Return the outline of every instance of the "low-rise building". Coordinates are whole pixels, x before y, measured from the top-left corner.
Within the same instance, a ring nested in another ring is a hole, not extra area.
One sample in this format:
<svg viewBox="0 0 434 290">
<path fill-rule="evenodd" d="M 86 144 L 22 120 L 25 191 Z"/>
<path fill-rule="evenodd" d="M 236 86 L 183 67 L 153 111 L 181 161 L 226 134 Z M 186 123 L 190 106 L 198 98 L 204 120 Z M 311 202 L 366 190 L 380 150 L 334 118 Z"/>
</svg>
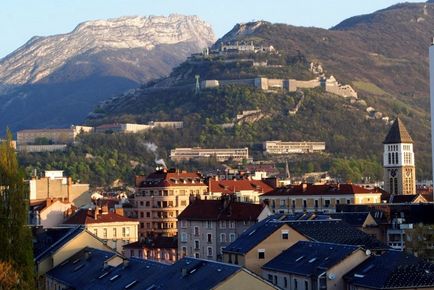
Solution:
<svg viewBox="0 0 434 290">
<path fill-rule="evenodd" d="M 207 199 L 219 199 L 230 196 L 236 198 L 237 201 L 242 202 L 256 203 L 260 203 L 260 196 L 264 194 L 272 191 L 273 189 L 269 184 L 261 180 L 243 179 L 221 180 L 217 177 L 208 180 L 208 191 L 205 197 Z"/>
<path fill-rule="evenodd" d="M 66 225 L 82 225 L 90 232 L 102 240 L 111 248 L 121 253 L 124 245 L 138 241 L 138 227 L 139 223 L 137 220 L 119 215 L 113 212 L 101 210 L 97 208 L 92 210 L 88 209 L 80 209 L 63 223 Z"/>
<path fill-rule="evenodd" d="M 171 264 L 177 261 L 178 257 L 178 241 L 177 237 L 167 237 L 158 236 L 151 238 L 141 238 L 140 241 L 125 245 L 123 248 L 123 252 L 126 257 L 129 258 L 135 257 L 138 258 L 157 261 L 163 263 Z"/>
<path fill-rule="evenodd" d="M 198 258 L 204 258 L 214 260 L 222 260 L 222 249 L 234 241 L 248 228 L 255 223 L 267 217 L 272 212 L 265 206 L 257 204 L 235 202 L 228 198 L 221 200 L 196 200 L 185 209 L 178 217 L 178 251 L 181 258 L 186 256 Z"/>
<path fill-rule="evenodd" d="M 154 127 L 151 125 L 144 124 L 124 123 L 116 123 L 112 124 L 104 124 L 96 127 L 95 129 L 95 133 L 136 133 L 146 131 L 151 129 Z"/>
<path fill-rule="evenodd" d="M 312 142 L 304 141 L 300 142 L 286 141 L 282 141 L 265 141 L 263 144 L 264 154 L 276 155 L 281 154 L 279 155 L 286 154 L 297 154 L 312 153 L 321 152 L 325 151 L 325 142 Z"/>
<path fill-rule="evenodd" d="M 299 241 L 266 264 L 262 268 L 262 277 L 282 289 L 327 289 L 338 290 L 345 289 L 344 275 L 351 269 L 354 268 L 370 257 L 358 246 L 306 241 Z"/>
<path fill-rule="evenodd" d="M 182 129 L 183 127 L 183 122 L 181 121 L 152 121 L 148 123 L 148 124 L 154 127 L 166 128 L 171 129 Z"/>
<path fill-rule="evenodd" d="M 76 207 L 80 207 L 91 202 L 90 197 L 91 193 L 89 190 L 89 184 L 74 183 L 70 177 L 63 177 L 63 171 L 59 170 L 47 170 L 44 177 L 33 177 L 29 182 L 29 195 L 30 201 L 45 200 L 49 198 L 72 202 Z"/>
<path fill-rule="evenodd" d="M 48 199 L 42 200 L 31 201 L 29 208 L 29 224 L 33 226 L 41 226 L 45 228 L 57 227 L 63 223 L 67 217 L 71 215 L 75 209 L 75 208 L 71 202 L 67 201 L 49 198 Z"/>
<path fill-rule="evenodd" d="M 213 149 L 194 147 L 196 148 L 176 148 L 170 151 L 170 157 L 172 161 L 177 162 L 188 160 L 197 159 L 202 159 L 215 158 L 218 162 L 222 162 L 230 160 L 240 162 L 244 160 L 248 160 L 249 158 L 248 148 L 229 148 Z"/>
<path fill-rule="evenodd" d="M 304 183 L 297 185 L 290 185 L 283 187 L 277 188 L 267 193 L 262 194 L 260 197 L 261 202 L 267 203 L 274 212 L 281 213 L 307 211 L 325 211 L 334 212 L 338 204 L 370 204 L 381 203 L 381 192 L 374 190 L 365 188 L 352 184 L 311 184 Z"/>
<path fill-rule="evenodd" d="M 174 170 L 161 169 L 147 176 L 136 176 L 136 190 L 133 199 L 134 209 L 136 216 L 140 223 L 139 232 L 141 237 L 164 236 L 177 236 L 177 216 L 187 207 L 191 200 L 203 197 L 207 191 L 208 187 L 204 182 L 202 175 L 196 172 L 189 172 Z"/>
<path fill-rule="evenodd" d="M 45 273 L 62 263 L 81 250 L 86 246 L 106 251 L 113 252 L 103 241 L 88 231 L 82 226 L 76 227 L 61 227 L 44 229 L 38 228 L 34 228 L 33 241 L 33 247 L 35 267 L 35 272 L 38 278 L 38 282 L 41 282 L 39 278 L 43 277 Z"/>
<path fill-rule="evenodd" d="M 386 249 L 388 247 L 371 236 L 355 228 L 340 220 L 305 220 L 301 221 L 285 220 L 278 220 L 272 216 L 254 225 L 243 233 L 238 239 L 223 249 L 223 261 L 241 265 L 254 272 L 260 274 L 262 266 L 270 261 L 282 252 L 299 241 L 313 241 L 361 246 L 374 251 Z"/>
</svg>

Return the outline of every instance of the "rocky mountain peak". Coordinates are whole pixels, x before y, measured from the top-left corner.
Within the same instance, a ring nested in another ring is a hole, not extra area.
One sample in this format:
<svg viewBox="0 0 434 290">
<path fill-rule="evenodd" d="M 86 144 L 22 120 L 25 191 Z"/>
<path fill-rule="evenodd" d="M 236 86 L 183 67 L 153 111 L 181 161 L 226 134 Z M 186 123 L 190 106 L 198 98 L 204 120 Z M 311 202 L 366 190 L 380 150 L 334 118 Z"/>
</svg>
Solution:
<svg viewBox="0 0 434 290">
<path fill-rule="evenodd" d="M 198 50 L 209 45 L 214 41 L 215 37 L 211 27 L 196 16 L 186 16 L 173 14 L 168 16 L 154 16 L 144 17 L 140 16 L 88 21 L 80 24 L 70 33 L 44 37 L 34 37 L 17 50 L 0 60 L 0 83 L 10 85 L 34 83 L 44 79 L 74 57 L 84 54 L 90 54 L 105 50 L 132 49 L 138 48 L 152 51 L 157 45 L 187 43 L 193 43 L 197 46 Z"/>
</svg>

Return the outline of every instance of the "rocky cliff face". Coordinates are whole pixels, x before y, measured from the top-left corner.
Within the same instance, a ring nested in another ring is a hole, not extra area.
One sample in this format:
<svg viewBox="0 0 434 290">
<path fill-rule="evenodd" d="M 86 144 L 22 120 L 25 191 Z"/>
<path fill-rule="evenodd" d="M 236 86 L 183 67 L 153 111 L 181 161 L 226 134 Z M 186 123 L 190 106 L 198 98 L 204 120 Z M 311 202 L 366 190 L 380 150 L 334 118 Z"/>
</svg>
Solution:
<svg viewBox="0 0 434 290">
<path fill-rule="evenodd" d="M 34 37 L 14 52 L 0 60 L 0 132 L 7 126 L 18 129 L 26 127 L 64 126 L 76 122 L 80 122 L 93 107 L 102 99 L 137 86 L 141 83 L 167 74 L 193 52 L 198 52 L 212 43 L 215 39 L 211 26 L 195 16 L 171 15 L 167 17 L 158 16 L 142 17 L 124 17 L 115 19 L 90 21 L 80 24 L 71 33 L 45 37 Z M 68 107 L 68 114 L 64 114 L 64 107 Z M 37 117 L 40 108 L 44 112 Z"/>
</svg>

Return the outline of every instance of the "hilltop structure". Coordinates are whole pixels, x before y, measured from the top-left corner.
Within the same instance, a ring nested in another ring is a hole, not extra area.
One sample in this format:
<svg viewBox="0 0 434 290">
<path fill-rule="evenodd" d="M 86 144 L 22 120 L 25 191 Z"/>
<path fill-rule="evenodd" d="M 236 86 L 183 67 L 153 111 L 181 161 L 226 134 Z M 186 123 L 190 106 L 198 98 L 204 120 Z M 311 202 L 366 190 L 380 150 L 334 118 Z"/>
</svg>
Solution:
<svg viewBox="0 0 434 290">
<path fill-rule="evenodd" d="M 390 129 L 383 143 L 384 145 L 383 163 L 384 169 L 384 189 L 391 194 L 395 194 L 399 195 L 404 194 L 416 194 L 416 186 L 415 167 L 413 147 L 413 141 L 402 121 L 398 118 L 397 118 Z"/>
</svg>

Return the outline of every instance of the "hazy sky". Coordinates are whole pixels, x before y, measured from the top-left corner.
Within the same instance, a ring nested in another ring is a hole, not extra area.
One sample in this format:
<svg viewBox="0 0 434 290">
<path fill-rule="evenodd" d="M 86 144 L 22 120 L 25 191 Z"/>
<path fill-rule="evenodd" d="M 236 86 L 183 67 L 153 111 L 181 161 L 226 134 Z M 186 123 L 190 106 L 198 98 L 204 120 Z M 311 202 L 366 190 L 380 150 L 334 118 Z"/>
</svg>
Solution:
<svg viewBox="0 0 434 290">
<path fill-rule="evenodd" d="M 222 0 L 214 1 L 204 0 L 200 1 L 196 0 L 0 0 L 0 58 L 15 50 L 33 36 L 43 36 L 69 32 L 79 23 L 88 20 L 110 18 L 135 15 L 145 16 L 152 15 L 167 15 L 173 13 L 192 15 L 197 15 L 212 25 L 217 38 L 221 36 L 239 22 L 245 22 L 253 20 L 264 20 L 301 26 L 312 26 L 328 28 L 351 16 L 370 13 L 400 2 L 395 0 L 270 0 L 266 1 L 248 0 Z M 422 2 L 411 0 L 407 2 Z"/>
</svg>

